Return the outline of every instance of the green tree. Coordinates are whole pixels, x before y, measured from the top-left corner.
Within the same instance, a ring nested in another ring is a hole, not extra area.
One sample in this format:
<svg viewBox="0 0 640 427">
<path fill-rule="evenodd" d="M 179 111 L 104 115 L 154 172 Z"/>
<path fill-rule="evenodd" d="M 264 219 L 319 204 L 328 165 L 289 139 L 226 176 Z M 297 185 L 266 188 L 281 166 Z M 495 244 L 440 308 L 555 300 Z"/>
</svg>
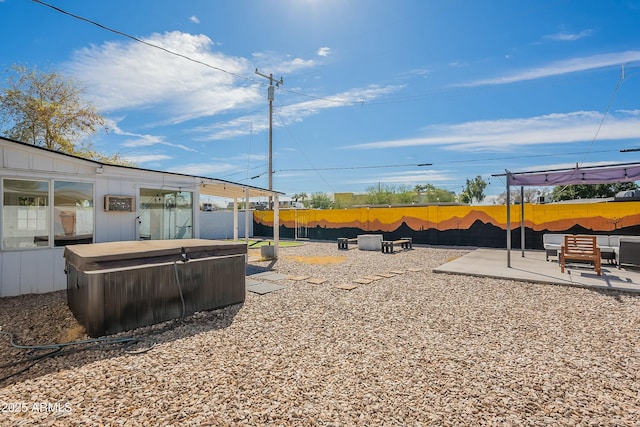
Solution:
<svg viewBox="0 0 640 427">
<path fill-rule="evenodd" d="M 420 203 L 427 202 L 425 203 L 453 202 L 457 199 L 455 193 L 448 190 L 437 187 L 432 184 L 425 184 L 423 185 L 416 185 L 415 190 L 417 198 L 417 202 Z"/>
<path fill-rule="evenodd" d="M 332 201 L 330 197 L 324 193 L 318 192 L 312 194 L 310 199 L 309 204 L 311 208 L 320 209 L 329 209 L 332 205 Z"/>
<path fill-rule="evenodd" d="M 368 205 L 387 205 L 392 204 L 394 200 L 393 196 L 395 191 L 395 187 L 388 185 L 381 185 L 380 183 L 376 186 L 371 186 L 366 189 L 367 194 L 365 200 Z"/>
<path fill-rule="evenodd" d="M 76 148 L 72 154 L 88 159 L 98 161 L 103 163 L 107 163 L 119 165 L 130 166 L 134 166 L 136 165 L 132 162 L 123 158 L 119 153 L 108 155 L 99 152 L 94 149 L 93 144 L 89 142 L 86 142 L 81 144 L 78 148 Z"/>
<path fill-rule="evenodd" d="M 83 100 L 84 91 L 77 81 L 54 71 L 42 72 L 36 68 L 30 69 L 20 65 L 13 65 L 6 72 L 8 76 L 5 87 L 0 90 L 0 133 L 9 138 L 54 150 L 108 163 L 132 165 L 117 154 L 109 156 L 97 152 L 89 142 L 83 142 L 105 124 L 105 119 L 91 104 Z"/>
<path fill-rule="evenodd" d="M 597 184 L 579 184 L 560 186 L 554 187 L 552 193 L 554 201 L 570 200 L 579 199 L 600 198 L 613 197 L 617 193 L 621 191 L 633 190 L 638 188 L 637 184 L 633 182 L 627 182 L 625 183 Z"/>
<path fill-rule="evenodd" d="M 459 200 L 464 203 L 473 203 L 474 201 L 478 203 L 484 200 L 485 196 L 484 191 L 487 185 L 486 181 L 479 175 L 472 180 L 466 179 L 466 183 L 465 187 L 459 196 Z"/>
<path fill-rule="evenodd" d="M 546 187 L 524 187 L 524 203 L 535 203 L 539 195 L 545 197 L 550 194 L 551 190 Z M 519 188 L 512 188 L 510 192 L 510 199 L 511 203 L 519 202 L 521 197 L 521 192 Z M 496 204 L 506 204 L 506 191 L 498 196 L 496 200 Z"/>
<path fill-rule="evenodd" d="M 294 194 L 292 198 L 293 198 L 294 201 L 303 203 L 303 204 L 306 208 L 308 205 L 308 204 L 307 200 L 309 196 L 304 192 L 300 193 L 298 193 Z"/>
<path fill-rule="evenodd" d="M 412 203 L 415 199 L 415 191 L 408 186 L 399 186 L 394 193 L 392 199 L 393 203 L 402 204 L 408 204 Z"/>
</svg>

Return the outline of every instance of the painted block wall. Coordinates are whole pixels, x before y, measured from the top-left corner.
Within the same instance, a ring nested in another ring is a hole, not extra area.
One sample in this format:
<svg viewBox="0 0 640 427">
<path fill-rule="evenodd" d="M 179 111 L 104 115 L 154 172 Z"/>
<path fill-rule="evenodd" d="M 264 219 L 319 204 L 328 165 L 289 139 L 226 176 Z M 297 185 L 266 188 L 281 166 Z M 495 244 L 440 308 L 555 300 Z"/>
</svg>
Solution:
<svg viewBox="0 0 640 427">
<path fill-rule="evenodd" d="M 359 234 L 381 233 L 387 241 L 403 237 L 412 237 L 415 243 L 437 245 L 506 248 L 507 211 L 504 205 L 488 206 L 449 206 L 385 207 L 326 210 L 280 210 L 280 237 L 285 238 L 305 237 L 320 240 L 335 240 L 339 237 L 354 237 Z M 609 202 L 605 203 L 595 203 L 524 205 L 525 242 L 528 249 L 542 249 L 542 235 L 549 232 L 629 235 L 640 235 L 640 202 Z M 254 235 L 269 237 L 273 235 L 273 211 L 254 211 Z M 512 247 L 520 247 L 521 206 L 515 204 L 511 209 Z"/>
</svg>

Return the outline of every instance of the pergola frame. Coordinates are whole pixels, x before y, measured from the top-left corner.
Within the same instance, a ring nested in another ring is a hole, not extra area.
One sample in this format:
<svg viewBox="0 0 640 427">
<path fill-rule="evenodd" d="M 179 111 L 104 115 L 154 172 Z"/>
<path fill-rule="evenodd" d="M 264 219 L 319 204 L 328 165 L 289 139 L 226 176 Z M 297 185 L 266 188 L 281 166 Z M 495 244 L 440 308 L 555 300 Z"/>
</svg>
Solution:
<svg viewBox="0 0 640 427">
<path fill-rule="evenodd" d="M 233 198 L 234 202 L 234 240 L 238 240 L 238 199 L 245 198 L 245 238 L 248 244 L 249 216 L 249 201 L 251 197 L 266 197 L 273 198 L 274 222 L 273 227 L 274 257 L 277 258 L 278 254 L 279 232 L 279 196 L 285 194 L 283 193 L 252 186 L 244 185 L 222 180 L 202 177 L 199 188 L 200 195 L 205 195 L 229 198 Z"/>
<path fill-rule="evenodd" d="M 575 168 L 555 169 L 549 170 L 522 172 L 511 172 L 505 168 L 505 174 L 491 175 L 495 177 L 506 176 L 506 198 L 507 214 L 506 218 L 507 240 L 507 267 L 511 268 L 511 208 L 510 191 L 512 185 L 519 185 L 521 189 L 521 247 L 522 257 L 524 257 L 525 243 L 524 208 L 524 186 L 549 186 L 579 184 L 601 184 L 623 182 L 631 182 L 640 180 L 640 162 L 580 167 L 577 163 Z"/>
</svg>

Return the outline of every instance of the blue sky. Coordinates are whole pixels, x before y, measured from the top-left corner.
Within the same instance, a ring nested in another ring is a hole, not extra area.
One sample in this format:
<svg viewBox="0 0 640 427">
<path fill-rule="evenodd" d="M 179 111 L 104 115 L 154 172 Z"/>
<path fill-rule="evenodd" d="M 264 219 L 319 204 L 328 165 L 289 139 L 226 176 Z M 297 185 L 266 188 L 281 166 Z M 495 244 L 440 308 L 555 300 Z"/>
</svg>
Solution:
<svg viewBox="0 0 640 427">
<path fill-rule="evenodd" d="M 208 176 L 267 188 L 268 184 L 268 80 L 254 73 L 256 69 L 285 83 L 275 90 L 273 121 L 273 188 L 290 196 L 296 193 L 364 192 L 370 186 L 431 184 L 459 193 L 466 181 L 480 174 L 489 184 L 485 192 L 492 196 L 504 192 L 504 181 L 490 176 L 507 170 L 520 171 L 637 161 L 639 153 L 619 153 L 620 149 L 640 148 L 640 0 L 433 1 L 429 0 L 181 0 L 96 0 L 92 1 L 50 0 L 46 3 L 146 42 L 141 43 L 30 0 L 0 0 L 2 65 L 18 64 L 61 71 L 82 81 L 91 100 L 109 121 L 109 133 L 100 132 L 91 138 L 97 150 L 124 155 L 139 167 Z M 154 45 L 189 58 L 174 55 L 148 45 Z"/>
</svg>

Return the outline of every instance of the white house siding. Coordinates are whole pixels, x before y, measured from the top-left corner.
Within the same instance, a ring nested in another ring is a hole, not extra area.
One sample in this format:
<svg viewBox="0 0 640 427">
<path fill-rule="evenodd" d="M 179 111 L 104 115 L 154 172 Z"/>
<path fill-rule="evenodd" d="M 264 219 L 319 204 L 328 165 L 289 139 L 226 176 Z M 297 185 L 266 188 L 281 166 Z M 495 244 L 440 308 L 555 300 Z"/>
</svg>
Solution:
<svg viewBox="0 0 640 427">
<path fill-rule="evenodd" d="M 36 249 L 25 251 L 5 251 L 0 254 L 0 297 L 12 296 L 33 293 L 46 293 L 66 288 L 66 276 L 64 272 L 65 265 L 63 255 L 64 247 Z"/>
<path fill-rule="evenodd" d="M 132 196 L 136 197 L 136 205 L 138 200 L 138 196 L 132 182 L 125 177 L 112 176 L 109 174 L 103 178 L 102 176 L 96 179 L 95 188 L 96 195 L 103 195 L 95 201 L 95 211 L 96 215 L 95 228 L 95 242 L 102 242 L 132 240 L 136 239 L 136 211 L 132 212 L 104 212 L 104 195 L 125 196 Z"/>
<path fill-rule="evenodd" d="M 98 174 L 99 163 L 79 159 L 5 140 L 0 138 L 0 178 L 36 180 L 61 180 L 94 183 L 94 242 L 135 240 L 139 238 L 137 221 L 139 193 L 139 188 L 175 189 L 192 192 L 194 209 L 192 217 L 192 236 L 198 238 L 200 219 L 198 214 L 199 188 L 199 178 L 160 172 L 104 165 Z M 12 296 L 31 293 L 41 293 L 66 289 L 66 276 L 64 272 L 64 247 L 41 247 L 22 250 L 0 250 L 0 297 Z M 104 199 L 104 195 L 135 196 L 136 212 L 104 212 Z"/>
<path fill-rule="evenodd" d="M 192 192 L 194 205 L 194 212 L 197 212 L 199 196 L 199 182 L 193 177 L 168 174 L 150 171 L 141 171 L 137 169 L 119 168 L 104 166 L 103 173 L 96 176 L 95 181 L 95 188 L 96 198 L 94 203 L 96 215 L 95 226 L 95 242 L 101 242 L 131 240 L 137 240 L 140 236 L 138 235 L 139 195 L 140 188 L 172 189 Z M 136 210 L 132 212 L 104 212 L 104 195 L 129 196 L 134 196 L 136 201 Z M 198 226 L 197 215 L 193 215 L 192 222 L 192 237 L 198 237 Z"/>
</svg>

